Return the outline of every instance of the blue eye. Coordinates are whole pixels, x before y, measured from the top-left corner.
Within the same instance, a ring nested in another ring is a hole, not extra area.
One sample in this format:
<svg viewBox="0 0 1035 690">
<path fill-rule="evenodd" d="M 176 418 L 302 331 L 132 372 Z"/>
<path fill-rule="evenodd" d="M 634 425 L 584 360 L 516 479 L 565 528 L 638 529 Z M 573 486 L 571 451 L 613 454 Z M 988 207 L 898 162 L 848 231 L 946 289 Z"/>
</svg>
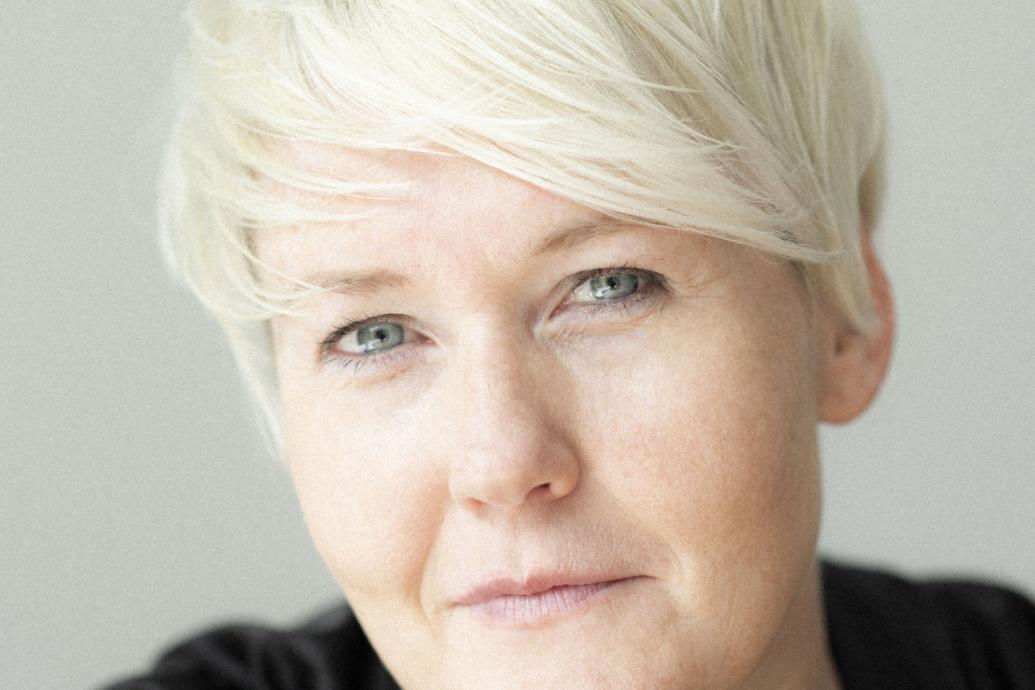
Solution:
<svg viewBox="0 0 1035 690">
<path fill-rule="evenodd" d="M 358 324 L 338 329 L 325 341 L 325 345 L 338 352 L 349 355 L 368 355 L 377 354 L 402 345 L 406 340 L 406 331 L 402 325 L 386 321 Z"/>
<path fill-rule="evenodd" d="M 622 266 L 588 271 L 573 276 L 571 281 L 576 286 L 571 293 L 571 307 L 564 309 L 589 310 L 591 316 L 618 311 L 630 311 L 666 288 L 664 277 L 649 271 Z M 332 359 L 343 365 L 355 365 L 357 373 L 361 365 L 372 363 L 384 366 L 395 356 L 404 356 L 407 349 L 399 347 L 412 340 L 402 322 L 405 317 L 393 315 L 383 315 L 347 322 L 332 332 L 321 344 L 321 351 L 327 359 Z"/>
<path fill-rule="evenodd" d="M 401 325 L 393 323 L 383 323 L 378 325 L 360 327 L 352 332 L 362 353 L 377 352 L 388 349 L 402 343 L 405 335 Z"/>
<path fill-rule="evenodd" d="M 638 272 L 624 270 L 595 274 L 582 282 L 572 293 L 578 296 L 589 296 L 598 301 L 611 301 L 623 298 L 635 293 L 640 288 L 640 276 Z"/>
</svg>

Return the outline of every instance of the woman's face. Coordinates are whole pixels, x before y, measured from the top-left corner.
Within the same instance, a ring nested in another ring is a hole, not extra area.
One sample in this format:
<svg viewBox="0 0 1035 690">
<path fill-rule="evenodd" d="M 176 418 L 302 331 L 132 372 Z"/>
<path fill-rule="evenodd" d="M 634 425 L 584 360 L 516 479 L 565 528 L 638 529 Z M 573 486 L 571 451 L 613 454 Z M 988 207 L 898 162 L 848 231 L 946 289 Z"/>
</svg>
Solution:
<svg viewBox="0 0 1035 690">
<path fill-rule="evenodd" d="M 259 237 L 260 254 L 280 270 L 336 288 L 306 301 L 300 316 L 275 318 L 273 329 L 287 452 L 292 475 L 313 540 L 385 663 L 404 688 L 727 688 L 800 678 L 811 654 L 825 658 L 814 564 L 819 508 L 815 431 L 820 383 L 817 324 L 792 266 L 737 245 L 680 231 L 611 224 L 598 214 L 466 159 L 405 154 L 366 156 L 311 150 L 298 155 L 332 166 L 343 177 L 414 182 L 414 192 L 402 201 L 353 203 L 381 213 L 370 220 L 269 231 Z"/>
</svg>

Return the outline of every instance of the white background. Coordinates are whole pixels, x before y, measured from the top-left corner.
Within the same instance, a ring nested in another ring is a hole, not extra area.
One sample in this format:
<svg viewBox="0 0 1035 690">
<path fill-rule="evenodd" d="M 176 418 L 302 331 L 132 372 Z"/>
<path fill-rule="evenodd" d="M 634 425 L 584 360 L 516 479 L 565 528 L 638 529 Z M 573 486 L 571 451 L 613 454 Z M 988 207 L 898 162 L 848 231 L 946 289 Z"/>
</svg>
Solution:
<svg viewBox="0 0 1035 690">
<path fill-rule="evenodd" d="M 153 190 L 160 145 L 169 119 L 171 66 L 182 36 L 182 2 L 5 2 L 0 16 L 0 477 L 0 688 L 87 688 L 145 666 L 170 641 L 214 622 L 240 618 L 287 624 L 334 600 L 338 592 L 309 544 L 285 474 L 262 457 L 230 358 L 215 327 L 164 273 L 154 239 Z M 890 378 L 872 411 L 853 426 L 823 433 L 827 493 L 823 547 L 839 557 L 883 564 L 909 573 L 960 572 L 1002 579 L 1035 594 L 1035 307 L 1035 48 L 1035 6 L 1028 0 L 987 3 L 863 0 L 868 29 L 885 77 L 893 125 L 890 196 L 879 242 L 897 294 L 899 336 Z"/>
</svg>

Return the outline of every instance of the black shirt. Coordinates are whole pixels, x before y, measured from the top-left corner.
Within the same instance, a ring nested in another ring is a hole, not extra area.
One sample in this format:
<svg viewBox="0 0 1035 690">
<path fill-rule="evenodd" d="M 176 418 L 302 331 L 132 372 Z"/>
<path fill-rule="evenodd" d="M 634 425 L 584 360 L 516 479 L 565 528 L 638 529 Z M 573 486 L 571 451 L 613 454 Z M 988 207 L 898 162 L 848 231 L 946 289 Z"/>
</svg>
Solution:
<svg viewBox="0 0 1035 690">
<path fill-rule="evenodd" d="M 824 562 L 822 572 L 830 648 L 845 690 L 896 689 L 1035 689 L 1035 604 L 1019 594 L 1001 587 L 971 582 L 940 580 L 913 582 L 888 573 Z M 186 641 L 164 655 L 150 674 L 109 686 L 111 690 L 400 690 L 379 660 L 351 612 L 344 604 L 291 631 L 244 625 L 227 626 Z"/>
</svg>

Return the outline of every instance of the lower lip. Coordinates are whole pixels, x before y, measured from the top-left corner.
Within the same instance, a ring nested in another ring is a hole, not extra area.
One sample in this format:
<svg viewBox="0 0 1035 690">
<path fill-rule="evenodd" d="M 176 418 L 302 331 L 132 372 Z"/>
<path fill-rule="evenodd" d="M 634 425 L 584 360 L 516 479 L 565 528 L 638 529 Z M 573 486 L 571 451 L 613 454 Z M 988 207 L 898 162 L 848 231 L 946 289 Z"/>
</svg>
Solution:
<svg viewBox="0 0 1035 690">
<path fill-rule="evenodd" d="M 592 604 L 604 599 L 606 594 L 617 586 L 630 582 L 635 578 L 625 579 L 592 584 L 561 586 L 533 595 L 504 595 L 478 604 L 470 605 L 473 612 L 494 624 L 505 626 L 523 626 L 551 621 L 564 615 L 583 610 Z"/>
</svg>

